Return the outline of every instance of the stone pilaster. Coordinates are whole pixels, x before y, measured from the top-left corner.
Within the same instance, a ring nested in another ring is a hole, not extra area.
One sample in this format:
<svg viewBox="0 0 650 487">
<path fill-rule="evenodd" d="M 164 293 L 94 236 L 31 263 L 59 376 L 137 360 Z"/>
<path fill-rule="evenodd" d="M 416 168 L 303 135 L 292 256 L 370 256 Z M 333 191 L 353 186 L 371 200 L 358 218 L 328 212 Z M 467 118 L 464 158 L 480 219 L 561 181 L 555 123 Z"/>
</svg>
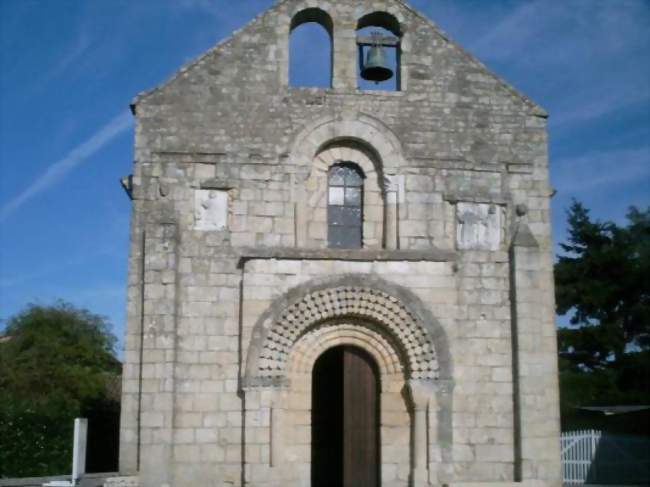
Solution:
<svg viewBox="0 0 650 487">
<path fill-rule="evenodd" d="M 412 483 L 416 486 L 426 485 L 429 483 L 428 458 L 429 440 L 429 408 L 431 403 L 436 404 L 436 393 L 438 389 L 435 380 L 410 380 L 408 383 L 409 393 L 412 400 L 413 413 L 412 430 Z"/>
<path fill-rule="evenodd" d="M 172 476 L 171 468 L 172 464 L 174 401 L 174 373 L 177 313 L 176 297 L 177 291 L 177 255 L 178 239 L 177 228 L 175 222 L 162 222 L 147 225 L 144 246 L 143 323 L 141 381 L 140 398 L 142 409 L 140 415 L 140 459 L 141 487 L 159 487 L 170 483 Z"/>
<path fill-rule="evenodd" d="M 337 24 L 335 20 L 335 30 L 336 34 L 333 40 L 333 56 L 334 62 L 332 71 L 333 75 L 332 88 L 342 90 L 355 90 L 358 84 L 357 77 L 357 62 L 358 56 L 355 25 L 341 22 Z"/>
<path fill-rule="evenodd" d="M 511 283 L 514 399 L 515 405 L 515 481 L 542 480 L 553 486 L 561 485 L 560 467 L 559 420 L 559 398 L 555 326 L 553 313 L 554 305 L 552 276 L 550 258 L 544 255 L 527 225 L 520 222 L 511 246 Z"/>
</svg>

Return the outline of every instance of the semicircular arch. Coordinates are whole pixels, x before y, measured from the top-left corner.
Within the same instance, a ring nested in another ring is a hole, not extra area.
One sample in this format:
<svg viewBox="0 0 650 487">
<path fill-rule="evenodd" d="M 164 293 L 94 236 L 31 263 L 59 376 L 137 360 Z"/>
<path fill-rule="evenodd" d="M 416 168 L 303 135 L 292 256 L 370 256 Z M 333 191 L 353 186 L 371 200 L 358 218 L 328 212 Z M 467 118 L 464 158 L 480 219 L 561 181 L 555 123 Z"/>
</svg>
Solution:
<svg viewBox="0 0 650 487">
<path fill-rule="evenodd" d="M 298 165 L 308 166 L 312 164 L 315 158 L 325 147 L 337 142 L 349 141 L 354 142 L 362 146 L 375 157 L 382 170 L 394 170 L 402 166 L 404 161 L 404 153 L 402 145 L 397 136 L 388 126 L 378 119 L 369 115 L 359 113 L 354 116 L 341 118 L 323 117 L 313 121 L 303 128 L 295 138 L 291 151 L 291 156 Z"/>
<path fill-rule="evenodd" d="M 317 327 L 304 334 L 295 344 L 290 354 L 287 364 L 287 372 L 289 376 L 302 375 L 310 375 L 314 364 L 319 357 L 328 350 L 335 347 L 345 345 L 354 346 L 362 349 L 373 357 L 380 371 L 382 376 L 398 374 L 403 373 L 403 362 L 389 338 L 366 324 L 362 322 L 352 322 L 347 320 L 340 322 L 330 322 Z"/>
<path fill-rule="evenodd" d="M 364 322 L 371 329 L 387 337 L 403 360 L 405 377 L 409 379 L 432 379 L 449 378 L 451 374 L 445 334 L 441 327 L 415 295 L 409 291 L 375 276 L 365 275 L 349 275 L 309 282 L 295 289 L 272 305 L 259 319 L 254 329 L 247 359 L 245 380 L 248 386 L 287 381 L 288 360 L 296 343 L 309 332 L 334 321 L 350 320 Z"/>
</svg>

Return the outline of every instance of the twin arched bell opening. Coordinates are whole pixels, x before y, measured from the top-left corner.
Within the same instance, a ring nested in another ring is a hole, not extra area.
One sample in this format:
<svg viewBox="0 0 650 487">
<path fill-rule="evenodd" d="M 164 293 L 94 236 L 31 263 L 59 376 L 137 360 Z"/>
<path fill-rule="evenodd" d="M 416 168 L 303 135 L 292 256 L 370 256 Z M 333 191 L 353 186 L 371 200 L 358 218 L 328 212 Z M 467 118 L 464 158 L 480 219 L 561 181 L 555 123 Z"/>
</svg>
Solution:
<svg viewBox="0 0 650 487">
<path fill-rule="evenodd" d="M 377 83 L 386 81 L 392 78 L 394 74 L 387 61 L 383 46 L 377 44 L 370 47 L 368 51 L 367 57 L 361 71 L 361 75 L 363 79 Z"/>
</svg>

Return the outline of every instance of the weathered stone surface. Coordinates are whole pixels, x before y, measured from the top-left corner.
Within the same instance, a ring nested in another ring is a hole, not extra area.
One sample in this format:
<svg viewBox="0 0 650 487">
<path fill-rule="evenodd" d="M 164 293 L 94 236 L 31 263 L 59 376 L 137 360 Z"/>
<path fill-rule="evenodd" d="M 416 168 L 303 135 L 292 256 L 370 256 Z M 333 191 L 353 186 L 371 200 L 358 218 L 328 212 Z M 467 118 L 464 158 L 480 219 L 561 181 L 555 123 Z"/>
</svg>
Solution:
<svg viewBox="0 0 650 487">
<path fill-rule="evenodd" d="M 205 231 L 222 230 L 227 227 L 228 217 L 228 192 L 221 190 L 195 190 L 195 229 Z"/>
<path fill-rule="evenodd" d="M 457 239 L 458 248 L 465 250 L 499 250 L 502 244 L 503 238 L 503 209 L 495 205 L 459 202 L 457 205 L 457 216 L 458 220 Z"/>
<path fill-rule="evenodd" d="M 301 486 L 310 484 L 311 438 L 311 371 L 315 361 L 328 347 L 344 344 L 359 347 L 374 357 L 381 372 L 381 473 L 383 486 L 434 485 L 479 482 L 494 486 L 525 479 L 559 487 L 559 434 L 545 111 L 505 84 L 402 0 L 329 1 L 283 0 L 159 87 L 135 98 L 136 132 L 134 173 L 127 183 L 133 202 L 123 394 L 120 470 L 137 476 L 141 487 L 214 485 Z M 401 35 L 400 92 L 358 91 L 356 29 L 360 19 L 373 12 L 384 12 L 389 27 Z M 328 170 L 340 161 L 354 162 L 363 174 L 362 250 L 328 249 Z M 303 19 L 322 21 L 333 34 L 333 73 L 331 89 L 288 87 L 290 26 Z"/>
<path fill-rule="evenodd" d="M 138 487 L 139 485 L 138 478 L 133 476 L 129 477 L 115 477 L 109 478 L 104 482 L 104 487 Z"/>
</svg>

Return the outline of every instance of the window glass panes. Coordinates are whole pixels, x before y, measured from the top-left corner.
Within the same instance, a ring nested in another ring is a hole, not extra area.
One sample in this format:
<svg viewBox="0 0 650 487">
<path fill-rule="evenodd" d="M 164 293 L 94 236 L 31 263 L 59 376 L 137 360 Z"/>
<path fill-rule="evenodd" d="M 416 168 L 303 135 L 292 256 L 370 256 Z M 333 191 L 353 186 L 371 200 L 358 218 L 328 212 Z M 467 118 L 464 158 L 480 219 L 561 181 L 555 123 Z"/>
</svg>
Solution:
<svg viewBox="0 0 650 487">
<path fill-rule="evenodd" d="M 345 204 L 348 205 L 361 206 L 361 188 L 345 188 Z"/>
<path fill-rule="evenodd" d="M 329 247 L 332 248 L 348 249 L 361 248 L 362 235 L 361 234 L 361 227 L 331 227 L 329 235 Z"/>
<path fill-rule="evenodd" d="M 345 196 L 345 187 L 329 187 L 329 205 L 344 205 L 346 199 Z"/>
<path fill-rule="evenodd" d="M 361 214 L 361 208 L 357 207 L 337 206 L 330 206 L 328 213 L 328 224 L 331 226 L 344 226 L 353 227 L 360 226 Z"/>
<path fill-rule="evenodd" d="M 345 172 L 345 185 L 347 186 L 358 187 L 362 186 L 362 179 L 360 173 L 354 170 L 349 170 Z"/>
<path fill-rule="evenodd" d="M 363 198 L 363 175 L 361 171 L 356 165 L 349 163 L 340 163 L 331 167 L 329 173 L 328 204 L 328 245 L 332 248 L 362 248 Z"/>
<path fill-rule="evenodd" d="M 330 170 L 329 182 L 330 186 L 345 186 L 345 168 L 340 166 L 333 166 Z"/>
</svg>

